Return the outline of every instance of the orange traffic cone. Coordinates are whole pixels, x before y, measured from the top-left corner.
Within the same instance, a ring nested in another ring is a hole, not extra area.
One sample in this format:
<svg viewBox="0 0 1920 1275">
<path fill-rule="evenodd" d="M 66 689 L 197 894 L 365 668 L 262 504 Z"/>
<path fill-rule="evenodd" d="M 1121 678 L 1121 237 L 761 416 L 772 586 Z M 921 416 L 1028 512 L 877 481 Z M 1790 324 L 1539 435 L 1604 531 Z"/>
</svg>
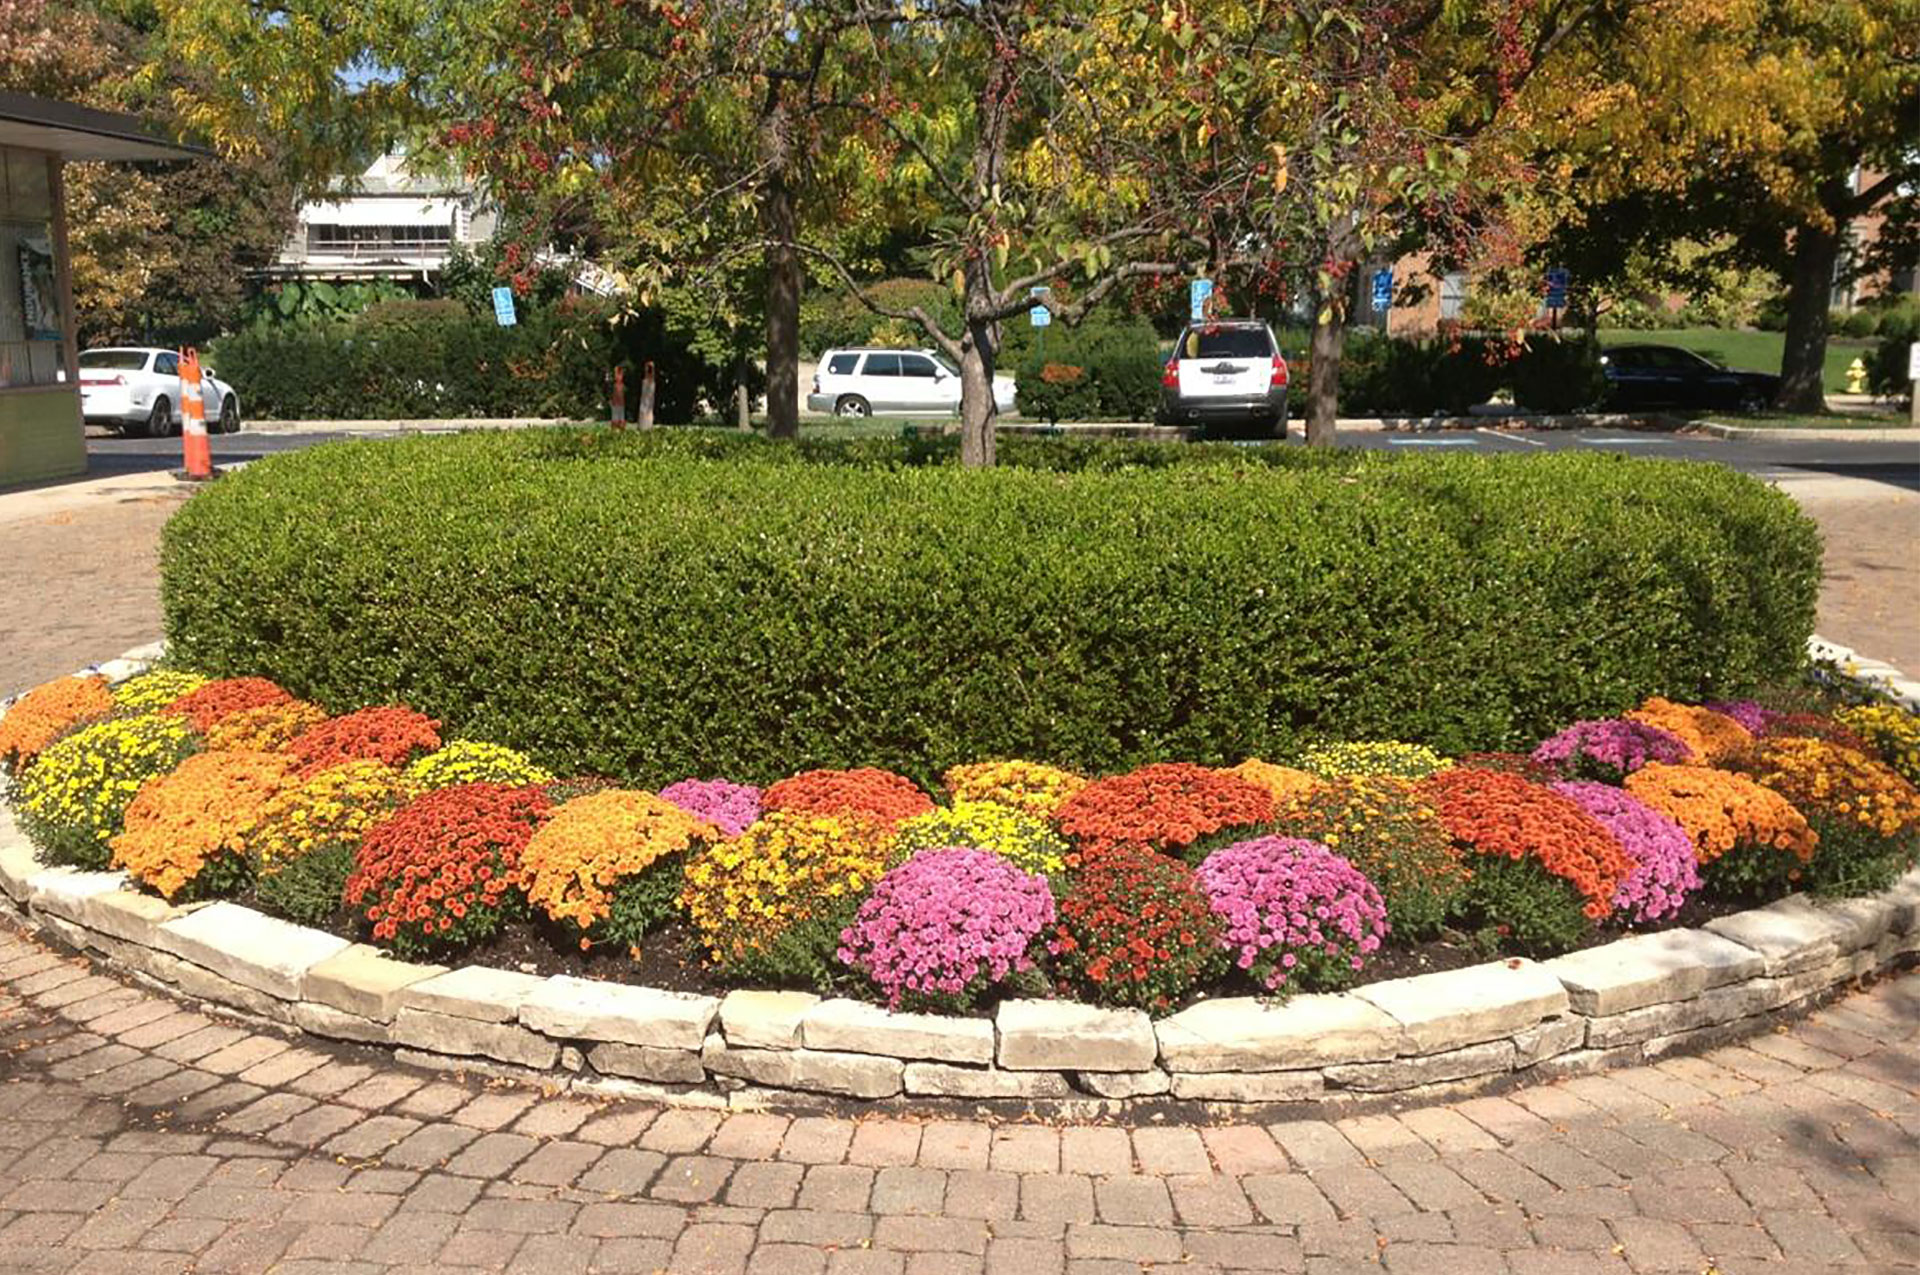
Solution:
<svg viewBox="0 0 1920 1275">
<path fill-rule="evenodd" d="M 201 372 L 196 348 L 188 347 L 180 354 L 180 399 L 183 422 L 182 435 L 185 467 L 188 479 L 205 481 L 213 476 L 209 440 L 206 427 Z"/>
</svg>

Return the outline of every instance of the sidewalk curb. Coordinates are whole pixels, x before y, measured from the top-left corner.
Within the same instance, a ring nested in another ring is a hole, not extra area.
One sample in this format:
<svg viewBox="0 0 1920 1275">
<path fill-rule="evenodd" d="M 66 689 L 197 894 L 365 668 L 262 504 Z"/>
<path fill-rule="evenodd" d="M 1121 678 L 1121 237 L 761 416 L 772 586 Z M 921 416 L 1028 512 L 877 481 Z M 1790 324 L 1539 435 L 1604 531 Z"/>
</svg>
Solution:
<svg viewBox="0 0 1920 1275">
<path fill-rule="evenodd" d="M 1872 442 L 1920 442 L 1920 428 L 1902 426 L 1813 429 L 1773 428 L 1731 425 L 1710 421 L 1691 423 L 1689 430 L 1732 441 Z"/>
</svg>

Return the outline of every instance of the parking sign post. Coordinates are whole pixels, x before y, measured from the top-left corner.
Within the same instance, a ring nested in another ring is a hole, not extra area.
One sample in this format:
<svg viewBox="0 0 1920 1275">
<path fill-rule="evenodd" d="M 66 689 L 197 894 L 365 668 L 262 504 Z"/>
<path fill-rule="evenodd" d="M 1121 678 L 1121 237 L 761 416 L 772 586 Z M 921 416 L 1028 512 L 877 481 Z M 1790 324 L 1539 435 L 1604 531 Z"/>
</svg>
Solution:
<svg viewBox="0 0 1920 1275">
<path fill-rule="evenodd" d="M 1920 426 L 1920 339 L 1911 343 L 1909 349 L 1908 377 L 1911 392 L 1910 407 L 1910 422 L 1916 426 Z"/>
</svg>

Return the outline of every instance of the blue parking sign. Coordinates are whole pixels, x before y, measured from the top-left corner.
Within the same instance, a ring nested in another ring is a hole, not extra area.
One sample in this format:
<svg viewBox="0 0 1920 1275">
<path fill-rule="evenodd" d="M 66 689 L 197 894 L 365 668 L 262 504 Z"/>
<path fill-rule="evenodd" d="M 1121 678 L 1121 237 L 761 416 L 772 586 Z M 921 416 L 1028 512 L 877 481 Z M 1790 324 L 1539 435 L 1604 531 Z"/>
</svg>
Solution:
<svg viewBox="0 0 1920 1275">
<path fill-rule="evenodd" d="M 1214 290 L 1213 280 L 1204 278 L 1195 278 L 1190 285 L 1190 320 L 1196 323 L 1204 321 L 1206 304 Z"/>
<path fill-rule="evenodd" d="M 1570 281 L 1570 273 L 1566 268 L 1550 268 L 1545 274 L 1547 287 L 1545 305 L 1550 309 L 1563 309 L 1567 304 Z"/>
<path fill-rule="evenodd" d="M 512 289 L 506 286 L 500 286 L 493 289 L 492 296 L 497 322 L 500 326 L 514 326 L 517 322 L 514 299 Z"/>
<path fill-rule="evenodd" d="M 1051 324 L 1051 310 L 1044 304 L 1036 304 L 1030 308 L 1030 324 L 1036 328 L 1044 328 Z M 1039 302 L 1050 293 L 1050 288 L 1046 286 L 1035 286 L 1030 289 L 1030 297 Z"/>
<path fill-rule="evenodd" d="M 1376 311 L 1386 311 L 1391 307 L 1393 287 L 1393 275 L 1390 268 L 1381 268 L 1374 273 L 1372 281 L 1372 308 Z"/>
</svg>

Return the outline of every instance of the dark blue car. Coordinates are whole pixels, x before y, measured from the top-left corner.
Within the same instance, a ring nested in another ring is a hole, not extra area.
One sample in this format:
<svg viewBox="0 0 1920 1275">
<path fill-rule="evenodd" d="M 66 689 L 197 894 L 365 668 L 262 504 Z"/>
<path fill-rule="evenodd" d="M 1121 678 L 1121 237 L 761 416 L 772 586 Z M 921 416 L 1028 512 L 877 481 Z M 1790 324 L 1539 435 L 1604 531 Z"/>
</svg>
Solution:
<svg viewBox="0 0 1920 1275">
<path fill-rule="evenodd" d="M 1717 410 L 1753 413 L 1765 410 L 1772 402 L 1780 382 L 1777 375 L 1729 368 L 1693 351 L 1666 345 L 1634 344 L 1604 347 L 1600 363 L 1608 386 L 1606 407 L 1616 410 L 1663 408 L 1681 410 Z"/>
</svg>

